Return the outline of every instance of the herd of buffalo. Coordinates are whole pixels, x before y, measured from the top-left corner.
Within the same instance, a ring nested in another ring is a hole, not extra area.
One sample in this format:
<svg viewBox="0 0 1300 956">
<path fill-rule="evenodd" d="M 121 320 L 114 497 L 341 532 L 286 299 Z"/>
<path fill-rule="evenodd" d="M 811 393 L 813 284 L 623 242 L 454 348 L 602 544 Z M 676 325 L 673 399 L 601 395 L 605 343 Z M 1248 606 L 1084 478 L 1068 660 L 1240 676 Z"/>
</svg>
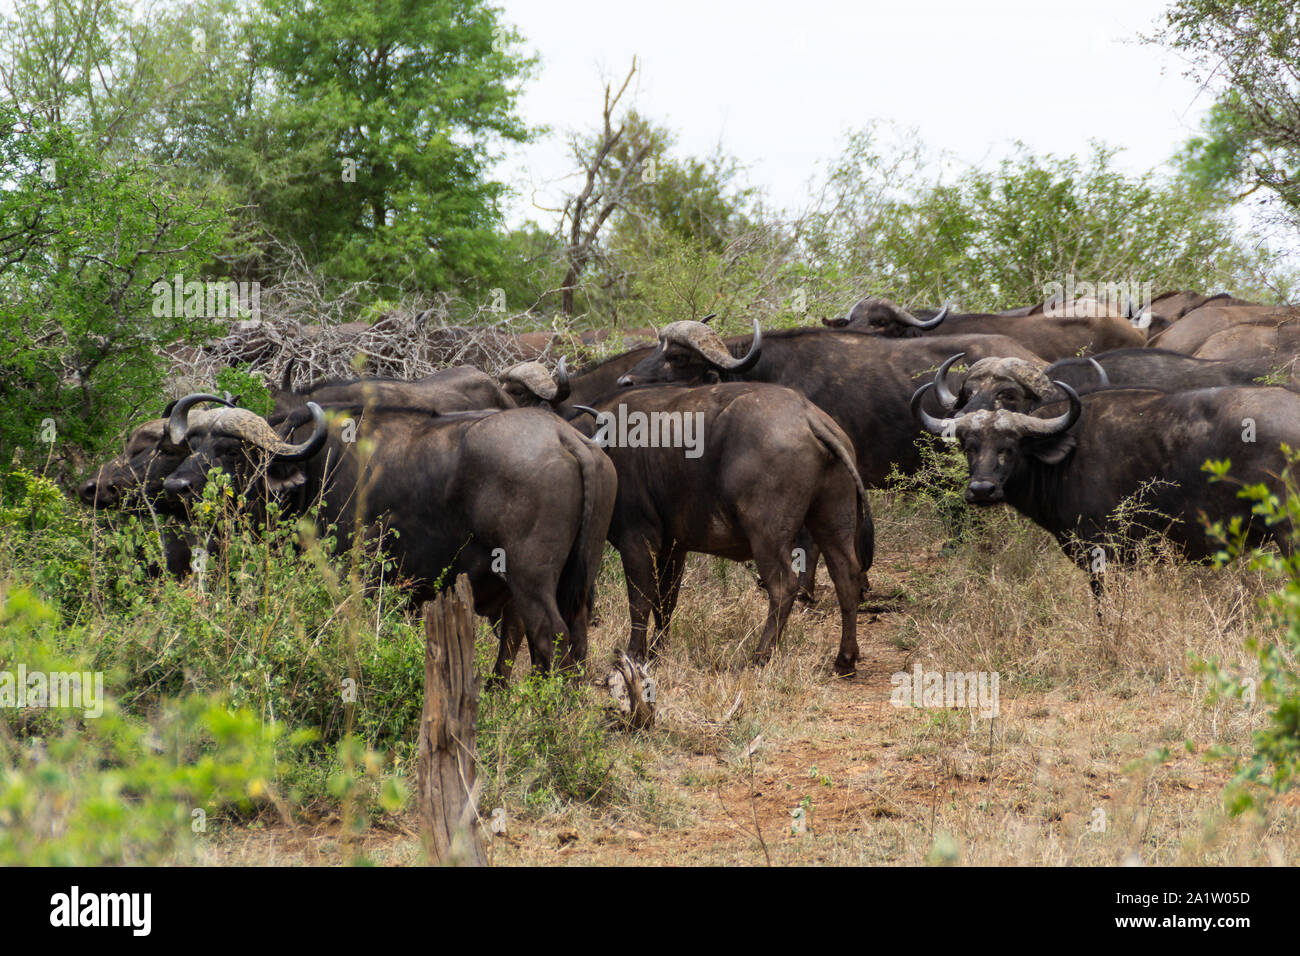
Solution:
<svg viewBox="0 0 1300 956">
<path fill-rule="evenodd" d="M 79 488 L 91 508 L 150 509 L 170 522 L 163 539 L 169 571 L 183 577 L 190 565 L 189 513 L 215 468 L 226 474 L 254 510 L 276 502 L 282 515 L 313 513 L 346 544 L 358 533 L 378 535 L 416 603 L 465 572 L 479 613 L 490 619 L 501 643 L 494 677 L 505 680 L 524 637 L 539 668 L 583 663 L 595 580 L 607 540 L 621 556 L 627 585 L 633 658 L 643 661 L 668 629 L 690 551 L 755 563 L 770 604 L 755 660 L 769 657 L 801 589 L 809 592 L 819 557 L 825 560 L 841 611 L 842 636 L 834 671 L 852 675 L 857 657 L 857 612 L 875 546 L 866 489 L 921 468 L 927 432 L 959 444 L 970 469 L 964 497 L 973 505 L 1007 503 L 1053 534 L 1101 592 L 1098 556 L 1125 562 L 1142 538 L 1161 534 L 1193 560 L 1214 552 L 1205 523 L 1243 517 L 1248 542 L 1288 545 L 1291 529 L 1255 519 L 1233 482 L 1211 482 L 1202 464 L 1228 458 L 1234 480 L 1282 491 L 1286 445 L 1300 450 L 1300 393 L 1292 367 L 1300 353 L 1300 311 L 1176 291 L 1157 297 L 1139 311 L 1091 300 L 975 315 L 905 310 L 885 299 L 863 298 L 846 316 L 817 325 L 722 338 L 705 321 L 672 321 L 650 342 L 577 371 L 526 361 L 494 378 L 474 367 L 451 367 L 417 381 L 370 378 L 323 381 L 295 391 L 286 375 L 265 418 L 214 394 L 187 394 L 131 434 L 124 450 Z M 1141 517 L 1118 513 L 1142 495 Z"/>
</svg>

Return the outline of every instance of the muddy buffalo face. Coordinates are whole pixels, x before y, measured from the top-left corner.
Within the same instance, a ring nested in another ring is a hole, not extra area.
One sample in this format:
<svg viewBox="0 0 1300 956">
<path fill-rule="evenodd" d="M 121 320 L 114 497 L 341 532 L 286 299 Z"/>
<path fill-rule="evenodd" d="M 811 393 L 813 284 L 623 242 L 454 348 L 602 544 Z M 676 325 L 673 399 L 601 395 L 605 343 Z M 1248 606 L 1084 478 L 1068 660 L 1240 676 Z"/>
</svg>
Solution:
<svg viewBox="0 0 1300 956">
<path fill-rule="evenodd" d="M 180 449 L 169 449 L 162 446 L 165 436 L 165 419 L 156 419 L 136 428 L 128 439 L 123 452 L 97 469 L 94 475 L 79 486 L 78 497 L 87 506 L 109 509 L 118 507 L 136 495 L 151 497 L 162 493 L 162 479 L 182 461 L 185 455 Z"/>
<path fill-rule="evenodd" d="M 660 332 L 658 348 L 617 380 L 620 386 L 675 383 L 694 384 L 719 381 L 723 375 L 740 376 L 754 368 L 761 357 L 762 337 L 760 326 L 756 318 L 753 322 L 754 334 L 748 353 L 739 359 L 732 355 L 720 336 L 701 322 L 683 321 L 671 323 Z"/>
<path fill-rule="evenodd" d="M 970 503 L 980 505 L 996 504 L 1004 500 L 1007 482 L 1023 467 L 1025 456 L 1032 456 L 1048 464 L 1058 463 L 1074 448 L 1074 439 L 1066 433 L 1077 421 L 1082 410 L 1078 395 L 1066 383 L 1054 382 L 1069 401 L 1069 408 L 1059 416 L 1047 418 L 1006 410 L 981 410 L 941 419 L 934 418 L 922 408 L 922 399 L 935 383 L 926 383 L 912 397 L 912 413 L 927 431 L 958 442 L 968 461 L 969 477 L 964 499 Z"/>
</svg>

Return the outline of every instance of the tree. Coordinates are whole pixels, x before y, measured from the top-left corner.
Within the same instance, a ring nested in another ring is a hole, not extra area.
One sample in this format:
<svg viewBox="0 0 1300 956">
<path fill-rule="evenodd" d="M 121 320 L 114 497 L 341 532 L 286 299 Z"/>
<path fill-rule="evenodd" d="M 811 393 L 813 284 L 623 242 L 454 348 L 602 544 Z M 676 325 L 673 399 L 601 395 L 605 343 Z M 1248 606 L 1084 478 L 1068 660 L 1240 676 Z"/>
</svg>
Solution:
<svg viewBox="0 0 1300 956">
<path fill-rule="evenodd" d="M 1176 287 L 1285 298 L 1290 280 L 1274 268 L 1268 250 L 1250 249 L 1237 233 L 1222 193 L 1180 176 L 1126 175 L 1114 167 L 1115 149 L 1095 143 L 1087 157 L 1036 156 L 1023 147 L 993 170 L 969 169 L 954 177 L 928 176 L 924 149 L 913 142 L 888 150 L 870 130 L 853 138 L 830 179 L 828 208 L 814 218 L 805 240 L 825 277 L 839 271 L 843 301 L 865 294 L 887 295 L 908 304 L 931 305 L 950 302 L 969 310 L 995 310 L 1043 300 L 1047 284 L 1075 276 L 1077 281 L 1150 283 L 1153 294 Z"/>
<path fill-rule="evenodd" d="M 1168 10 L 1163 27 L 1150 41 L 1162 43 L 1191 59 L 1191 75 L 1218 88 L 1218 99 L 1205 120 L 1202 135 L 1193 138 L 1179 158 L 1184 167 L 1206 185 L 1231 185 L 1243 188 L 1243 195 L 1262 189 L 1280 200 L 1285 217 L 1294 225 L 1300 224 L 1300 12 L 1291 0 L 1180 0 Z"/>
<path fill-rule="evenodd" d="M 159 164 L 174 159 L 180 142 L 197 131 L 180 126 L 178 118 L 192 116 L 200 104 L 213 104 L 214 75 L 236 75 L 227 40 L 244 23 L 238 0 L 201 0 L 195 3 L 153 3 L 136 10 L 127 0 L 20 0 L 11 16 L 0 22 L 0 82 L 12 108 L 49 126 L 67 126 L 100 152 L 124 160 L 147 152 Z M 209 54 L 217 47 L 226 55 L 219 59 Z"/>
<path fill-rule="evenodd" d="M 0 420 L 0 461 L 8 461 L 18 446 L 75 467 L 77 450 L 98 450 L 144 407 L 155 411 L 162 403 L 161 385 L 166 369 L 162 346 L 197 339 L 213 331 L 205 309 L 170 308 L 158 315 L 156 281 L 172 284 L 177 273 L 191 281 L 224 239 L 225 209 L 181 188 L 143 160 L 109 162 L 68 128 L 0 109 L 0 321 L 0 403 L 8 410 Z"/>
<path fill-rule="evenodd" d="M 573 151 L 582 169 L 583 183 L 578 192 L 567 200 L 560 217 L 560 231 L 567 241 L 564 251 L 566 270 L 561 286 L 561 310 L 566 316 L 574 314 L 576 292 L 579 280 L 589 264 L 597 255 L 601 229 L 615 211 L 628 205 L 642 178 L 642 164 L 656 144 L 652 138 L 642 137 L 634 142 L 627 134 L 629 125 L 625 117 L 615 129 L 612 118 L 637 69 L 635 57 L 629 72 L 617 91 L 609 83 L 605 84 L 601 131 L 591 143 L 574 140 Z M 615 153 L 621 144 L 624 150 L 621 163 Z"/>
<path fill-rule="evenodd" d="M 532 134 L 515 113 L 520 82 L 533 62 L 511 50 L 519 37 L 499 24 L 497 11 L 480 0 L 415 0 L 400 4 L 379 0 L 266 0 L 259 28 L 265 35 L 264 69 L 274 95 L 264 103 L 249 104 L 256 117 L 232 150 L 215 150 L 209 162 L 229 167 L 268 233 L 300 245 L 333 276 L 346 280 L 380 278 L 391 288 L 406 280 L 428 291 L 460 281 L 487 283 L 499 265 L 498 204 L 505 187 L 486 178 L 498 143 L 526 141 Z"/>
</svg>

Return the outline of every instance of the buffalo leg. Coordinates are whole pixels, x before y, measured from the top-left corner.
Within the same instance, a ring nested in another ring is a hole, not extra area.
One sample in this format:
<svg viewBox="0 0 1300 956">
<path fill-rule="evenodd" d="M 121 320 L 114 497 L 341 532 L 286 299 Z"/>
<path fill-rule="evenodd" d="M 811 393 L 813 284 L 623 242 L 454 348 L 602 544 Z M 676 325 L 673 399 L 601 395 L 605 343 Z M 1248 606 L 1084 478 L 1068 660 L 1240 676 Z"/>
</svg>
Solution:
<svg viewBox="0 0 1300 956">
<path fill-rule="evenodd" d="M 841 676 L 852 676 L 859 654 L 857 639 L 858 608 L 861 584 L 861 567 L 851 535 L 834 533 L 829 529 L 819 528 L 813 533 L 820 533 L 828 570 L 832 579 L 841 613 L 842 626 L 840 647 L 834 665 L 835 673 Z"/>
<path fill-rule="evenodd" d="M 165 528 L 160 536 L 167 570 L 176 580 L 181 581 L 191 573 L 192 557 L 190 543 L 185 534 L 172 528 Z"/>
<path fill-rule="evenodd" d="M 769 660 L 774 646 L 785 626 L 794 604 L 797 587 L 797 578 L 791 561 L 792 537 L 784 544 L 755 548 L 755 559 L 760 575 L 765 583 L 769 601 L 769 610 L 760 641 L 754 655 L 754 663 L 763 664 Z"/>
<path fill-rule="evenodd" d="M 493 672 L 487 683 L 489 688 L 504 686 L 508 681 L 524 636 L 524 624 L 512 604 L 508 602 L 500 614 L 493 618 L 492 627 L 499 640 L 498 654 Z"/>
<path fill-rule="evenodd" d="M 567 623 L 568 637 L 565 641 L 561 661 L 561 667 L 567 669 L 575 669 L 585 665 L 588 651 L 590 600 L 588 596 L 583 605 Z"/>
<path fill-rule="evenodd" d="M 631 632 L 628 649 L 629 656 L 640 663 L 646 661 L 647 641 L 647 626 L 658 591 L 656 583 L 656 570 L 651 551 L 646 542 L 640 541 L 618 549 L 622 558 L 628 597 Z"/>
<path fill-rule="evenodd" d="M 533 667 L 543 673 L 549 673 L 554 660 L 555 641 L 559 640 L 567 644 L 569 637 L 568 628 L 560 613 L 556 600 L 557 584 L 555 577 L 539 573 L 533 574 L 527 569 L 512 569 L 509 581 L 512 603 L 523 624 L 529 647 Z"/>
<path fill-rule="evenodd" d="M 803 603 L 810 605 L 815 604 L 815 587 L 817 566 L 821 557 L 820 547 L 806 527 L 801 529 L 795 540 L 795 548 L 803 552 L 803 570 L 799 571 L 798 600 Z"/>
<path fill-rule="evenodd" d="M 675 548 L 659 555 L 656 564 L 656 600 L 654 608 L 655 632 L 650 644 L 649 651 L 652 656 L 656 656 L 665 644 L 669 625 L 680 595 L 680 591 L 683 578 L 686 553 Z"/>
</svg>

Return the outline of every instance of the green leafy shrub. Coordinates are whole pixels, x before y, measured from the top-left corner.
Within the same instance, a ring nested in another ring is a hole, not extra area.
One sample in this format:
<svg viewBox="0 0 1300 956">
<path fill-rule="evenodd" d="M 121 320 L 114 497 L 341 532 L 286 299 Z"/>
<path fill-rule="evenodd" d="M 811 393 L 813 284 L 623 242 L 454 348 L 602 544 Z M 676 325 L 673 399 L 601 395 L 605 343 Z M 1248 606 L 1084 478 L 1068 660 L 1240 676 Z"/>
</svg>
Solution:
<svg viewBox="0 0 1300 956">
<path fill-rule="evenodd" d="M 158 701 L 147 719 L 127 713 L 111 693 L 104 693 L 95 711 L 37 707 L 0 710 L 0 865 L 81 865 L 158 864 L 187 859 L 197 834 L 205 832 L 207 815 L 226 807 L 250 808 L 270 793 L 279 759 L 304 742 L 308 734 L 287 734 L 283 725 L 265 724 L 246 709 L 229 708 L 217 695 L 194 694 Z M 0 674 L 14 675 L 21 665 L 27 674 L 84 673 L 94 669 L 85 658 L 69 655 L 62 645 L 80 641 L 80 632 L 67 636 L 53 608 L 26 589 L 0 586 Z"/>
<path fill-rule="evenodd" d="M 983 535 L 988 529 L 990 511 L 970 507 L 965 499 L 965 489 L 969 475 L 968 461 L 957 442 L 941 440 L 922 434 L 915 443 L 921 458 L 921 466 L 910 474 L 902 474 L 895 463 L 887 479 L 887 487 L 902 505 L 913 512 L 928 512 L 939 516 L 945 531 L 955 543 L 970 541 Z"/>
<path fill-rule="evenodd" d="M 269 416 L 275 403 L 261 375 L 254 373 L 249 365 L 240 365 L 219 370 L 215 378 L 218 390 L 226 392 L 237 399 L 239 405 L 264 417 Z"/>
<path fill-rule="evenodd" d="M 530 674 L 526 679 L 484 695 L 480 702 L 478 728 L 478 753 L 485 787 L 483 805 L 492 807 L 516 801 L 533 810 L 570 802 L 604 806 L 626 796 L 626 782 L 607 738 L 606 716 L 569 676 Z"/>
<path fill-rule="evenodd" d="M 1271 709 L 1266 723 L 1253 734 L 1253 752 L 1240 764 L 1226 794 L 1228 809 L 1235 814 L 1263 806 L 1267 795 L 1284 793 L 1300 783 L 1300 493 L 1295 472 L 1300 453 L 1283 444 L 1287 465 L 1281 477 L 1283 495 L 1260 483 L 1242 486 L 1237 495 L 1252 502 L 1252 514 L 1270 526 L 1287 525 L 1288 546 L 1277 552 L 1246 546 L 1246 523 L 1241 516 L 1212 525 L 1209 532 L 1222 546 L 1216 558 L 1221 563 L 1245 556 L 1254 568 L 1264 570 L 1280 579 L 1281 585 L 1264 599 L 1263 610 L 1275 629 L 1275 640 L 1248 640 L 1247 647 L 1259 666 L 1258 682 L 1227 669 L 1216 659 L 1197 661 L 1198 670 L 1213 678 L 1215 695 L 1236 697 Z M 1212 481 L 1229 481 L 1231 462 L 1224 460 L 1205 463 Z"/>
</svg>

